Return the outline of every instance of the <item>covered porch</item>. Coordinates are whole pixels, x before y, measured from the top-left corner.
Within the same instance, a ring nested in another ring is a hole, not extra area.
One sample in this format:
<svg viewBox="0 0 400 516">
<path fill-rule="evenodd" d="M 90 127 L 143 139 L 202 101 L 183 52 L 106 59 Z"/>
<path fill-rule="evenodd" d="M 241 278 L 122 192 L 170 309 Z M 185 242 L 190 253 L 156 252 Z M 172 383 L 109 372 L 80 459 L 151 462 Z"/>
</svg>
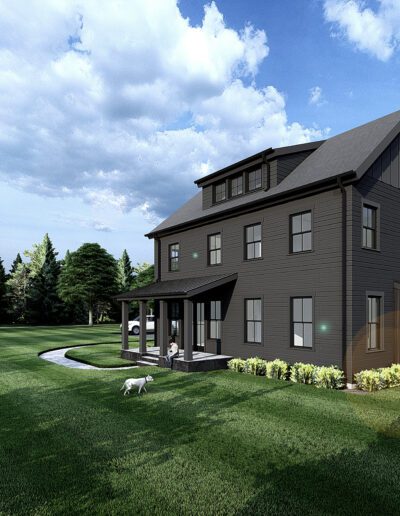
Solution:
<svg viewBox="0 0 400 516">
<path fill-rule="evenodd" d="M 237 274 L 225 275 L 162 281 L 156 282 L 148 286 L 117 296 L 116 299 L 121 302 L 122 312 L 122 327 L 121 338 L 122 342 L 121 357 L 136 361 L 140 365 L 157 365 L 165 368 L 165 357 L 168 351 L 168 345 L 170 337 L 173 332 L 172 324 L 179 329 L 179 341 L 180 355 L 174 362 L 173 369 L 187 372 L 202 371 L 227 368 L 227 361 L 233 357 L 222 354 L 221 334 L 216 340 L 213 352 L 198 346 L 199 321 L 197 317 L 199 304 L 204 304 L 205 299 L 218 295 L 223 297 L 225 293 L 231 290 L 237 278 Z M 129 303 L 134 300 L 139 301 L 140 332 L 139 337 L 139 348 L 129 349 L 128 323 L 129 319 Z M 154 332 L 155 344 L 152 348 L 147 346 L 146 324 L 147 304 L 152 298 L 155 302 L 155 328 Z M 174 305 L 180 306 L 176 313 L 170 313 Z M 197 302 L 202 299 L 202 303 Z"/>
</svg>

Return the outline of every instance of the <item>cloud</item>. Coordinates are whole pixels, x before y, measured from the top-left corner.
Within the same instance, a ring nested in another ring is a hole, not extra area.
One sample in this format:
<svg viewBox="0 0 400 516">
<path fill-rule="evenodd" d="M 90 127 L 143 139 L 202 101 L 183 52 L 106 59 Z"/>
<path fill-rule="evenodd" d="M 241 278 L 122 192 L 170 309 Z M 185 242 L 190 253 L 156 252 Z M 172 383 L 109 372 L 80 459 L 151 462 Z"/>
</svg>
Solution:
<svg viewBox="0 0 400 516">
<path fill-rule="evenodd" d="M 121 0 L 117 3 L 100 0 L 38 0 L 0 1 L 0 178 L 22 189 L 45 196 L 79 197 L 96 206 L 117 208 L 125 212 L 138 207 L 146 218 L 163 216 L 171 212 L 193 193 L 193 179 L 269 146 L 305 142 L 323 136 L 321 131 L 287 120 L 284 94 L 272 86 L 257 87 L 256 80 L 259 69 L 269 52 L 266 33 L 248 24 L 238 31 L 228 27 L 215 2 L 205 6 L 201 25 L 194 25 L 180 13 L 177 0 Z"/>
<path fill-rule="evenodd" d="M 365 52 L 377 58 L 382 61 L 388 61 L 399 47 L 400 41 L 400 4 L 398 0 L 378 0 L 379 5 L 376 11 L 367 6 L 366 2 L 359 0 L 325 0 L 324 5 L 324 13 L 326 21 L 333 23 L 339 30 L 339 34 L 353 43 L 358 50 Z M 333 36 L 337 35 L 333 32 Z"/>
<path fill-rule="evenodd" d="M 74 227 L 78 227 L 86 229 L 90 229 L 101 232 L 108 233 L 115 230 L 108 224 L 104 222 L 99 220 L 86 217 L 71 215 L 67 215 L 64 213 L 55 213 L 52 218 L 56 221 L 62 220 L 63 224 Z"/>
<path fill-rule="evenodd" d="M 320 106 L 327 102 L 323 98 L 322 88 L 319 86 L 314 86 L 316 87 L 312 87 L 309 91 L 309 104 L 312 105 Z"/>
</svg>

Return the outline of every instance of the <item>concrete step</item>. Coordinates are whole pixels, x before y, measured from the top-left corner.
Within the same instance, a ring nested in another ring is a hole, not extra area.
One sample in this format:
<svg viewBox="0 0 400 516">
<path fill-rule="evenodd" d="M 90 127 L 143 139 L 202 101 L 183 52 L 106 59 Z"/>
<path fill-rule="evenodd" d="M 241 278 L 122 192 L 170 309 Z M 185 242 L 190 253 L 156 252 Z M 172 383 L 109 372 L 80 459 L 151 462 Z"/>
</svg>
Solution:
<svg viewBox="0 0 400 516">
<path fill-rule="evenodd" d="M 137 360 L 136 364 L 141 367 L 156 366 L 158 366 L 158 361 L 157 363 L 153 362 L 151 362 L 144 360 Z"/>
<path fill-rule="evenodd" d="M 159 357 L 157 356 L 145 354 L 143 355 L 142 355 L 141 359 L 146 361 L 151 362 L 155 364 L 158 364 L 159 360 Z"/>
</svg>

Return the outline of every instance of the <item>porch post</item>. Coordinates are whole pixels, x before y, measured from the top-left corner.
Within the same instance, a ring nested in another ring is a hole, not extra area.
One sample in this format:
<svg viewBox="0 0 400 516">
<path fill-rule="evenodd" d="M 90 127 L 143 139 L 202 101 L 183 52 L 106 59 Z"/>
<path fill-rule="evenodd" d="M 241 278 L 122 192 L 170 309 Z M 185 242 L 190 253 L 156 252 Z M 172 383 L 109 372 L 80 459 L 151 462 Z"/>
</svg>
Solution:
<svg viewBox="0 0 400 516">
<path fill-rule="evenodd" d="M 139 314 L 140 322 L 139 345 L 139 352 L 143 354 L 147 353 L 147 344 L 146 346 L 147 338 L 147 332 L 146 309 L 147 305 L 146 301 L 140 300 L 139 303 Z"/>
<path fill-rule="evenodd" d="M 193 358 L 193 302 L 189 299 L 184 299 L 184 361 L 191 361 Z"/>
<path fill-rule="evenodd" d="M 129 348 L 129 329 L 128 325 L 129 315 L 129 303 L 126 301 L 122 301 L 121 305 L 122 313 L 122 320 L 121 337 L 122 349 L 124 350 L 128 350 Z"/>
<path fill-rule="evenodd" d="M 159 345 L 160 351 L 160 356 L 164 356 L 167 354 L 168 336 L 167 312 L 167 302 L 163 300 L 159 300 L 159 307 L 160 329 L 159 333 L 160 339 Z"/>
</svg>

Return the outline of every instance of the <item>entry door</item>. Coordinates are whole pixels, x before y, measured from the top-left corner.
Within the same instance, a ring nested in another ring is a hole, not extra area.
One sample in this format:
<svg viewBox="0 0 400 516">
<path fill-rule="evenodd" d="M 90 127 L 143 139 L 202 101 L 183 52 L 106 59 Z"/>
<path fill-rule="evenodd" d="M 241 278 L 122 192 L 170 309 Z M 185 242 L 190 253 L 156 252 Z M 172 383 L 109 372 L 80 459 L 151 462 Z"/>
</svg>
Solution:
<svg viewBox="0 0 400 516">
<path fill-rule="evenodd" d="M 205 349 L 205 303 L 201 302 L 196 304 L 196 349 L 201 351 Z"/>
<path fill-rule="evenodd" d="M 400 360 L 400 283 L 394 283 L 394 310 L 395 308 L 394 317 L 394 361 L 399 364 Z"/>
</svg>

